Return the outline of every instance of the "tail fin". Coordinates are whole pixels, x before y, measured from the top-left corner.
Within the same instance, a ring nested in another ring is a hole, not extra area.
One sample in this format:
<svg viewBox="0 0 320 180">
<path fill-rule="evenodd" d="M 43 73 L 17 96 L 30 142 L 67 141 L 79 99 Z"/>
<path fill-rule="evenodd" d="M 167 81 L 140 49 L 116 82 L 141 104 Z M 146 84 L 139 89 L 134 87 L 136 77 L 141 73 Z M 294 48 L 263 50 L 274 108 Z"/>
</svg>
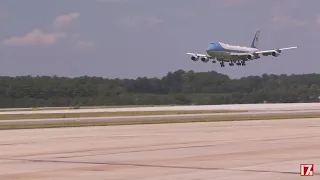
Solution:
<svg viewBox="0 0 320 180">
<path fill-rule="evenodd" d="M 258 50 L 259 46 L 259 40 L 260 30 L 257 30 L 251 45 L 252 48 L 257 48 Z"/>
</svg>

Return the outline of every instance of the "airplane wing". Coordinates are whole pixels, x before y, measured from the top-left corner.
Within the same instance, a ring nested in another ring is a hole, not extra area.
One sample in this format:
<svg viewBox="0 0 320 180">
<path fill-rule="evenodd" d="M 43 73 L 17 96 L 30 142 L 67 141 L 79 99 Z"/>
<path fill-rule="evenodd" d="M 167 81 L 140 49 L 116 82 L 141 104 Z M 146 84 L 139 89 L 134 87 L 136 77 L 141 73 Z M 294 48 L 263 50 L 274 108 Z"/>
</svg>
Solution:
<svg viewBox="0 0 320 180">
<path fill-rule="evenodd" d="M 235 58 L 242 58 L 248 55 L 258 56 L 259 55 L 267 56 L 270 55 L 275 52 L 280 53 L 284 50 L 286 50 L 298 48 L 298 46 L 294 46 L 294 47 L 281 48 L 277 49 L 266 50 L 260 51 L 256 51 L 251 53 L 247 52 L 249 53 L 231 53 L 229 54 Z"/>
<path fill-rule="evenodd" d="M 191 53 L 187 53 L 188 55 L 200 57 L 205 57 L 210 58 L 212 57 L 205 54 Z"/>
<path fill-rule="evenodd" d="M 286 50 L 298 48 L 298 46 L 296 46 L 292 47 L 282 48 L 269 50 L 259 51 L 254 52 L 254 54 L 261 54 L 265 56 L 267 55 L 271 55 L 273 51 L 274 53 L 275 51 L 280 53 L 284 50 Z"/>
</svg>

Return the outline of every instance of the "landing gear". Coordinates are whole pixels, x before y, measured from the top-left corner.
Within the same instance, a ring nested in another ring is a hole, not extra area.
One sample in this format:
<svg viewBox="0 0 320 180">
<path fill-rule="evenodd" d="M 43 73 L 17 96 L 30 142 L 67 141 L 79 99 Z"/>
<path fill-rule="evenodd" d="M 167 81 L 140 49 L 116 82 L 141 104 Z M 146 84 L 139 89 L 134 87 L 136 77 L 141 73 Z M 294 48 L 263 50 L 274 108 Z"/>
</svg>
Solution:
<svg viewBox="0 0 320 180">
<path fill-rule="evenodd" d="M 241 62 L 239 61 L 237 61 L 236 65 L 239 66 L 241 65 Z"/>
<path fill-rule="evenodd" d="M 245 66 L 246 65 L 245 61 L 241 60 L 243 61 L 237 61 L 236 65 L 239 66 Z"/>
<path fill-rule="evenodd" d="M 241 60 L 243 61 L 231 61 L 228 63 L 230 67 L 231 66 L 236 66 L 234 65 L 241 66 L 245 66 L 246 65 L 245 61 Z M 220 63 L 221 67 L 225 67 L 224 62 L 225 61 L 220 61 Z"/>
</svg>

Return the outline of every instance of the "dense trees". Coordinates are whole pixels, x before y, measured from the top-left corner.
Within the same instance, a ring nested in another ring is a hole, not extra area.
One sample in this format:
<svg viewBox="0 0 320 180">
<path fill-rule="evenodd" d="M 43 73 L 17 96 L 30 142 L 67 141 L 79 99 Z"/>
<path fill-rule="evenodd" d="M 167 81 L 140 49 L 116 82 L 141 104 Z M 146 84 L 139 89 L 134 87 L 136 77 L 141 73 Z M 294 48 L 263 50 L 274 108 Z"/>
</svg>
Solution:
<svg viewBox="0 0 320 180">
<path fill-rule="evenodd" d="M 227 76 L 214 71 L 208 72 L 198 72 L 178 70 L 174 72 L 170 72 L 165 76 L 161 78 L 149 78 L 143 77 L 135 79 L 106 79 L 98 77 L 87 77 L 87 76 L 75 78 L 41 76 L 41 77 L 22 76 L 18 77 L 0 77 L 0 107 L 19 107 L 52 106 L 67 106 L 114 105 L 153 104 L 219 104 L 242 103 L 285 102 L 313 102 L 318 101 L 320 82 L 320 74 L 290 75 L 273 75 L 251 76 L 238 79 L 231 79 Z"/>
</svg>

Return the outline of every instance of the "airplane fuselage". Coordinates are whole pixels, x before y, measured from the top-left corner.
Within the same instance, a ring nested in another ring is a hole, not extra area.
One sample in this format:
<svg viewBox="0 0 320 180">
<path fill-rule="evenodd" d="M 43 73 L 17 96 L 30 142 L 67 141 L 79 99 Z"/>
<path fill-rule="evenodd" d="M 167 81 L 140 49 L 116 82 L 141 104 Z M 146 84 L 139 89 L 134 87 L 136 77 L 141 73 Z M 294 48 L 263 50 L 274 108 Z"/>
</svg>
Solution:
<svg viewBox="0 0 320 180">
<path fill-rule="evenodd" d="M 215 43 L 210 43 L 206 50 L 206 53 L 210 56 L 220 60 L 227 61 L 234 60 L 238 60 L 235 56 L 231 56 L 231 53 L 253 53 L 256 51 L 258 51 L 258 49 L 249 47 L 236 46 L 223 43 L 219 42 L 213 42 Z"/>
</svg>

